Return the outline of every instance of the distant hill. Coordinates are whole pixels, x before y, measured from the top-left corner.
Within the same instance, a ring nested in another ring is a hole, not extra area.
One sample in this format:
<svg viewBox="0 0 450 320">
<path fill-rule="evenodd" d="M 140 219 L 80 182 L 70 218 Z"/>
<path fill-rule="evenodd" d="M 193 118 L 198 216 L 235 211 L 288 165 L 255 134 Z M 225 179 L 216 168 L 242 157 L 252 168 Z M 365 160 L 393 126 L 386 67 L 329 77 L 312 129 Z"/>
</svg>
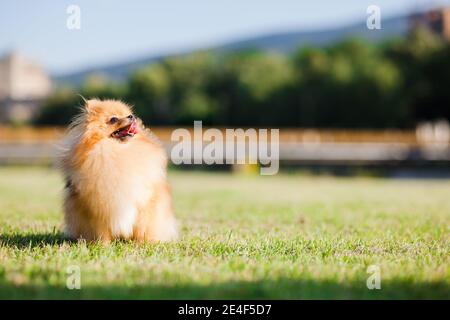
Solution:
<svg viewBox="0 0 450 320">
<path fill-rule="evenodd" d="M 407 33 L 409 24 L 409 16 L 401 16 L 382 20 L 382 29 L 378 30 L 368 30 L 365 22 L 327 30 L 309 31 L 296 31 L 264 35 L 252 38 L 235 41 L 213 48 L 206 48 L 217 52 L 224 53 L 248 49 L 257 49 L 285 53 L 289 53 L 305 45 L 318 46 L 320 47 L 330 45 L 343 39 L 350 37 L 361 38 L 371 42 L 378 42 L 395 37 L 403 37 Z M 99 73 L 114 81 L 124 81 L 130 73 L 139 68 L 158 61 L 170 55 L 171 54 L 161 56 L 145 57 L 132 61 L 128 61 L 121 63 L 90 68 L 73 73 L 51 77 L 56 84 L 67 84 L 78 85 L 88 75 L 92 73 Z"/>
</svg>

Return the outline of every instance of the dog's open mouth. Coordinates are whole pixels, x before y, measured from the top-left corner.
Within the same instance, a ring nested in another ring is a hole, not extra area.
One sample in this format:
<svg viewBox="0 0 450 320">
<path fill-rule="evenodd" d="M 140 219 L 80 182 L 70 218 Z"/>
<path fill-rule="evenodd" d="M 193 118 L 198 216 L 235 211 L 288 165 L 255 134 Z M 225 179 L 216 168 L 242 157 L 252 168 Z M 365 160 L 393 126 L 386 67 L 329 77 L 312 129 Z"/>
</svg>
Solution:
<svg viewBox="0 0 450 320">
<path fill-rule="evenodd" d="M 111 136 L 115 138 L 123 140 L 124 139 L 128 137 L 132 137 L 137 133 L 138 133 L 137 123 L 136 121 L 132 121 L 129 125 L 123 127 L 113 132 Z"/>
</svg>

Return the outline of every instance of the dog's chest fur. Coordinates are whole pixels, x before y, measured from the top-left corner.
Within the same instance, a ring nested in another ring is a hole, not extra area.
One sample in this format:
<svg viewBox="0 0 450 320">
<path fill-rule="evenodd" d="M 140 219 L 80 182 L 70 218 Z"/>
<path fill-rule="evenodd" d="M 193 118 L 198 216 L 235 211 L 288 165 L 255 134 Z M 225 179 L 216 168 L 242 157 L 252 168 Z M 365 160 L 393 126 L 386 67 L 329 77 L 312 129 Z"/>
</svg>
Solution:
<svg viewBox="0 0 450 320">
<path fill-rule="evenodd" d="M 165 178 L 165 172 L 161 160 L 157 155 L 153 155 L 147 143 L 131 141 L 122 145 L 114 141 L 105 140 L 97 144 L 92 150 L 85 164 L 89 176 L 84 175 L 82 169 L 76 180 L 81 197 L 86 199 L 92 215 L 101 223 L 108 223 L 112 237 L 130 238 L 137 218 L 139 208 L 147 205 L 151 198 L 155 183 Z"/>
</svg>

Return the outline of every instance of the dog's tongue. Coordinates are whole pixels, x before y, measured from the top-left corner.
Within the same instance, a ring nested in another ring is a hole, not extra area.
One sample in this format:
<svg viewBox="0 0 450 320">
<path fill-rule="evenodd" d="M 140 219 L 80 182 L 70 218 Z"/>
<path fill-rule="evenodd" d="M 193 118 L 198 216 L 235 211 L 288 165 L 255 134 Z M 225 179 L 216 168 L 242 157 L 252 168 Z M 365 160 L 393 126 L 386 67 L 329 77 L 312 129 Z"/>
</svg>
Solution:
<svg viewBox="0 0 450 320">
<path fill-rule="evenodd" d="M 128 126 L 127 134 L 135 135 L 138 131 L 137 129 L 137 125 L 136 121 L 133 121 L 129 127 Z"/>
<path fill-rule="evenodd" d="M 138 131 L 137 125 L 136 121 L 134 121 L 125 129 L 120 131 L 119 133 L 121 137 L 124 137 L 129 135 L 134 136 Z"/>
</svg>

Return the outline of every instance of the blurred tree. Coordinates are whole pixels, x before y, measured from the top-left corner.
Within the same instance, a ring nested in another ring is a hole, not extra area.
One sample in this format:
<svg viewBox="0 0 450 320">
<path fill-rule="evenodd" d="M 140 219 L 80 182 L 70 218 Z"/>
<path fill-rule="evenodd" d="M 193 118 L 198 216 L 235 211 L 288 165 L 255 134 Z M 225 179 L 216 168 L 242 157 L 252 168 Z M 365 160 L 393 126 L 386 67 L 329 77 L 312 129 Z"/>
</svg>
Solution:
<svg viewBox="0 0 450 320">
<path fill-rule="evenodd" d="M 126 93 L 126 87 L 125 85 L 108 82 L 105 78 L 99 75 L 89 75 L 79 89 L 67 87 L 58 88 L 44 103 L 40 111 L 34 120 L 33 123 L 37 125 L 67 125 L 75 115 L 79 112 L 79 108 L 84 104 L 82 96 L 88 99 L 96 98 L 103 99 L 123 99 Z"/>
<path fill-rule="evenodd" d="M 443 118 L 450 122 L 450 92 L 449 88 L 450 80 L 450 46 L 448 43 L 443 49 L 436 52 L 432 55 L 428 61 L 424 64 L 423 69 L 424 77 L 428 82 L 427 86 L 428 90 L 420 97 L 417 97 L 415 101 L 415 113 L 416 121 L 427 120 L 435 120 Z"/>
<path fill-rule="evenodd" d="M 449 44 L 441 37 L 435 34 L 425 27 L 418 27 L 405 39 L 401 39 L 393 41 L 386 46 L 385 51 L 388 58 L 399 67 L 405 80 L 403 90 L 403 95 L 409 107 L 411 115 L 410 125 L 422 120 L 429 119 L 445 118 L 450 119 L 449 113 L 450 97 L 447 89 L 450 82 L 450 65 Z"/>
<path fill-rule="evenodd" d="M 226 112 L 226 116 L 220 118 L 226 118 L 231 125 L 242 126 L 269 126 L 273 124 L 283 122 L 288 116 L 289 108 L 288 98 L 286 90 L 291 84 L 293 79 L 293 73 L 288 59 L 284 56 L 272 54 L 266 54 L 256 51 L 246 51 L 226 57 L 224 64 L 222 77 L 218 77 L 222 85 L 215 85 L 215 91 L 216 95 L 223 88 L 226 93 L 226 97 L 222 96 L 218 102 L 221 106 L 219 109 Z"/>
<path fill-rule="evenodd" d="M 77 96 L 75 92 L 72 88 L 68 87 L 64 87 L 56 90 L 44 103 L 40 111 L 37 115 L 33 122 L 34 124 L 39 125 L 67 125 L 70 121 L 79 111 L 79 107 L 82 101 L 81 97 Z"/>
<path fill-rule="evenodd" d="M 191 122 L 192 119 L 211 121 L 214 114 L 214 103 L 206 94 L 208 82 L 211 72 L 214 70 L 215 58 L 211 53 L 205 52 L 199 52 L 183 57 L 176 57 L 168 58 L 157 64 L 150 66 L 139 71 L 132 75 L 129 84 L 128 100 L 136 106 L 137 113 L 145 120 L 150 123 L 165 124 L 184 123 Z"/>
<path fill-rule="evenodd" d="M 155 64 L 138 71 L 131 76 L 129 83 L 129 88 L 126 101 L 134 105 L 135 111 L 145 122 L 152 123 L 160 123 L 165 124 L 170 123 L 170 110 L 169 108 L 170 98 L 169 94 L 171 85 L 168 73 L 162 64 Z"/>
<path fill-rule="evenodd" d="M 400 98 L 400 87 L 402 80 L 401 74 L 396 66 L 382 56 L 380 51 L 363 42 L 356 40 L 348 40 L 324 50 L 308 48 L 300 51 L 294 57 L 294 61 L 297 71 L 297 125 L 311 127 L 361 127 L 370 128 L 394 126 L 404 120 L 405 114 L 404 105 Z"/>
<path fill-rule="evenodd" d="M 97 98 L 102 99 L 123 99 L 126 94 L 127 87 L 123 84 L 108 81 L 106 77 L 101 74 L 90 74 L 85 80 L 80 87 L 79 92 L 82 95 L 87 99 Z"/>
<path fill-rule="evenodd" d="M 125 84 L 112 83 L 100 75 L 90 75 L 79 89 L 61 88 L 49 97 L 35 122 L 39 124 L 67 124 L 82 100 L 74 92 L 78 92 L 87 98 L 97 97 L 123 99 L 135 107 L 135 111 L 148 125 L 192 125 L 193 120 L 203 120 L 205 125 L 234 126 L 352 128 L 412 127 L 422 119 L 449 118 L 450 91 L 446 88 L 450 82 L 450 45 L 426 29 L 417 28 L 407 39 L 398 39 L 376 46 L 354 39 L 349 39 L 326 48 L 315 48 L 305 47 L 289 57 L 255 50 L 248 50 L 231 54 L 215 54 L 205 51 L 183 56 L 171 57 L 136 71 Z"/>
<path fill-rule="evenodd" d="M 177 114 L 177 123 L 184 124 L 192 125 L 193 121 L 198 120 L 202 120 L 206 124 L 211 124 L 213 121 L 216 114 L 217 105 L 215 100 L 212 99 L 200 90 L 192 90 L 192 91 L 185 93 L 184 97 L 180 103 L 179 110 Z"/>
</svg>

